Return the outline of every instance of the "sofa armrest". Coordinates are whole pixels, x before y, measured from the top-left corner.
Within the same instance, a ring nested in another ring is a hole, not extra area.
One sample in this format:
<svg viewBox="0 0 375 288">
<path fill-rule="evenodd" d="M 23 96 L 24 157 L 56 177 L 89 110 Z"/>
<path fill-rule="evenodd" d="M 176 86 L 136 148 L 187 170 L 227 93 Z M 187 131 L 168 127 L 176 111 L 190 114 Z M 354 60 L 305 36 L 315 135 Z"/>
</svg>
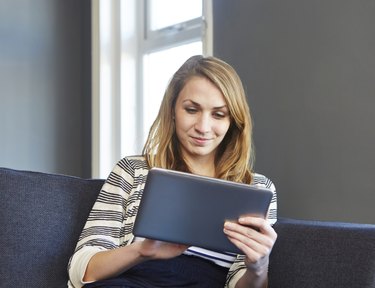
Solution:
<svg viewBox="0 0 375 288">
<path fill-rule="evenodd" d="M 285 288 L 302 287 L 321 288 L 350 287 L 375 288 L 375 225 L 333 222 L 295 220 L 282 218 L 273 226 L 278 234 L 278 238 L 270 256 L 269 279 L 269 287 Z"/>
</svg>

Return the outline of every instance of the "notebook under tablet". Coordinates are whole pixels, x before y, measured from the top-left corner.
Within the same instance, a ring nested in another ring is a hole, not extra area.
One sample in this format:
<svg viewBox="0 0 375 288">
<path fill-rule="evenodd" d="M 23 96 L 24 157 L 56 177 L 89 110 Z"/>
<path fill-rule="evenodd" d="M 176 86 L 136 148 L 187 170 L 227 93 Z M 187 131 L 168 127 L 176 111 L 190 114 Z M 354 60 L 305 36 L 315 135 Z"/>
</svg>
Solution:
<svg viewBox="0 0 375 288">
<path fill-rule="evenodd" d="M 180 172 L 158 168 L 152 168 L 148 174 L 133 232 L 135 236 L 200 247 L 212 250 L 241 253 L 227 238 L 223 231 L 223 224 L 226 219 L 235 221 L 242 215 L 256 215 L 265 218 L 273 195 L 272 191 L 254 186 Z"/>
</svg>

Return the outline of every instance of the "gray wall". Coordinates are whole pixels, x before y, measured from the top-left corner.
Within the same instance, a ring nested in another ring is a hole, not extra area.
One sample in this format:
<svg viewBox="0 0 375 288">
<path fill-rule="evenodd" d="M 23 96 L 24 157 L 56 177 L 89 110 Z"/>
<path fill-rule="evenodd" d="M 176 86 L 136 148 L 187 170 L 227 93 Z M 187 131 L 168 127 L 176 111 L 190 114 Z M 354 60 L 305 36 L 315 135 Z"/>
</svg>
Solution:
<svg viewBox="0 0 375 288">
<path fill-rule="evenodd" d="M 255 123 L 256 170 L 272 178 L 278 188 L 280 216 L 307 219 L 375 223 L 375 191 L 374 184 L 375 162 L 375 112 L 375 1 L 329 0 L 312 1 L 308 0 L 214 0 L 214 55 L 222 58 L 232 64 L 238 71 L 246 87 Z"/>
<path fill-rule="evenodd" d="M 90 106 L 90 1 L 64 0 L 0 0 L 0 163 L 2 167 L 61 173 L 79 176 L 90 176 L 91 139 Z"/>
</svg>

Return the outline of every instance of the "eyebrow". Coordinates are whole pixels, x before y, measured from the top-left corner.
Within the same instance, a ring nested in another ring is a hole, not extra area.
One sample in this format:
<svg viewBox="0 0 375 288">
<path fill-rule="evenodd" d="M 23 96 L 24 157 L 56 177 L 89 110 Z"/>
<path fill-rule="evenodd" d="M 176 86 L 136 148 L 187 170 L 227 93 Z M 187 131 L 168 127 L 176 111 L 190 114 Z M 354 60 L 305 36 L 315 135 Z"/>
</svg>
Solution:
<svg viewBox="0 0 375 288">
<path fill-rule="evenodd" d="M 193 104 L 197 106 L 201 106 L 200 104 L 190 99 L 187 99 L 183 101 L 183 103 L 187 102 L 191 102 Z M 218 110 L 220 109 L 227 108 L 227 105 L 225 104 L 222 106 L 213 107 L 214 110 Z"/>
</svg>

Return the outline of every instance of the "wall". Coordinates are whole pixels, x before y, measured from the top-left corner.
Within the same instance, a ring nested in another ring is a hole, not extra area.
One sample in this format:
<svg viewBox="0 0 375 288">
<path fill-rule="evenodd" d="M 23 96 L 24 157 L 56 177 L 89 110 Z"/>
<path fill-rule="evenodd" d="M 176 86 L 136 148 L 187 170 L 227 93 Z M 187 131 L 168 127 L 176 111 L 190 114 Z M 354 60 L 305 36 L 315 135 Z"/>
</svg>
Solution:
<svg viewBox="0 0 375 288">
<path fill-rule="evenodd" d="M 214 55 L 222 58 L 230 63 L 238 70 L 246 88 L 255 123 L 256 170 L 272 178 L 278 188 L 280 216 L 307 219 L 375 223 L 375 214 L 373 207 L 375 200 L 374 176 L 375 166 L 375 128 L 375 91 L 375 5 L 375 1 L 327 0 L 314 1 L 302 0 L 230 0 L 214 0 Z"/>
<path fill-rule="evenodd" d="M 67 174 L 79 176 L 89 176 L 91 167 L 90 159 L 91 155 L 90 74 L 90 1 L 61 0 L 1 0 L 0 5 L 0 136 L 0 166 L 19 169 L 26 169 Z"/>
</svg>

